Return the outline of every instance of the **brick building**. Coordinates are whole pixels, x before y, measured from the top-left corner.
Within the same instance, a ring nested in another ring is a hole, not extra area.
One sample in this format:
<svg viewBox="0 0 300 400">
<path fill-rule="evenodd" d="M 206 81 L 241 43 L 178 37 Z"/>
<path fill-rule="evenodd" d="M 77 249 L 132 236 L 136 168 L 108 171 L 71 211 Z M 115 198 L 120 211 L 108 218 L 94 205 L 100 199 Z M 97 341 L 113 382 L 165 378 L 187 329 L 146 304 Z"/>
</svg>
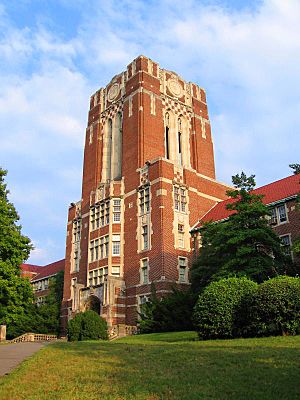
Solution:
<svg viewBox="0 0 300 400">
<path fill-rule="evenodd" d="M 186 82 L 174 72 L 162 69 L 158 64 L 143 56 L 139 56 L 122 72 L 114 77 L 109 84 L 91 96 L 85 140 L 84 158 L 81 201 L 70 204 L 67 227 L 65 279 L 62 312 L 63 324 L 77 312 L 91 308 L 107 319 L 109 326 L 120 324 L 136 325 L 138 307 L 148 298 L 153 282 L 159 297 L 169 291 L 174 284 L 186 286 L 188 282 L 189 261 L 191 252 L 190 230 L 197 220 L 216 204 L 226 198 L 227 186 L 216 181 L 215 174 L 213 145 L 206 101 L 205 91 L 194 83 Z"/>
<path fill-rule="evenodd" d="M 29 264 L 21 264 L 21 276 L 25 277 L 29 279 L 34 291 L 35 299 L 36 303 L 39 304 L 43 303 L 44 299 L 49 293 L 49 283 L 50 279 L 56 276 L 59 272 L 64 271 L 65 267 L 65 259 L 60 260 L 44 266 L 41 266 Z"/>
<path fill-rule="evenodd" d="M 300 192 L 300 175 L 293 175 L 258 188 L 253 191 L 256 194 L 263 195 L 263 203 L 269 207 L 271 214 L 269 218 L 269 223 L 281 239 L 283 245 L 286 253 L 291 256 L 294 261 L 300 263 L 300 259 L 294 255 L 291 248 L 293 243 L 300 235 L 300 212 L 296 208 L 296 202 L 297 196 Z M 212 221 L 217 222 L 226 221 L 230 215 L 235 211 L 227 210 L 226 206 L 231 200 L 228 199 L 215 205 L 203 216 L 199 220 L 192 229 L 191 232 L 193 239 L 193 247 L 196 252 L 199 250 L 200 240 L 200 234 L 199 230 L 203 223 Z"/>
</svg>

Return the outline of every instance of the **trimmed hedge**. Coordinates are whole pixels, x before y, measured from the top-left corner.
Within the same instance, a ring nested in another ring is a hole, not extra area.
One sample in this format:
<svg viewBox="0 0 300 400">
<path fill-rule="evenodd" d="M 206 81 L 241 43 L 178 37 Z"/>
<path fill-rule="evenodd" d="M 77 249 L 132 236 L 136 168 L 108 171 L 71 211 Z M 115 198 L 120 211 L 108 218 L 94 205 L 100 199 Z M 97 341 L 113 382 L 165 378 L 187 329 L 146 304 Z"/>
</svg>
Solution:
<svg viewBox="0 0 300 400">
<path fill-rule="evenodd" d="M 200 296 L 194 308 L 194 323 L 200 339 L 231 338 L 241 336 L 244 329 L 244 324 L 246 319 L 245 314 L 245 310 L 250 298 L 256 292 L 258 285 L 254 282 L 246 278 L 226 278 L 212 283 L 206 287 Z"/>
<path fill-rule="evenodd" d="M 91 310 L 85 312 L 79 313 L 68 323 L 68 340 L 71 341 L 93 340 L 97 340 L 101 339 L 106 340 L 108 339 L 107 325 L 106 321 L 95 312 Z"/>
<path fill-rule="evenodd" d="M 295 335 L 300 333 L 300 278 L 285 276 L 280 276 L 271 279 L 259 285 L 257 292 L 254 294 L 249 311 L 249 319 L 248 336 L 291 335 Z"/>
</svg>

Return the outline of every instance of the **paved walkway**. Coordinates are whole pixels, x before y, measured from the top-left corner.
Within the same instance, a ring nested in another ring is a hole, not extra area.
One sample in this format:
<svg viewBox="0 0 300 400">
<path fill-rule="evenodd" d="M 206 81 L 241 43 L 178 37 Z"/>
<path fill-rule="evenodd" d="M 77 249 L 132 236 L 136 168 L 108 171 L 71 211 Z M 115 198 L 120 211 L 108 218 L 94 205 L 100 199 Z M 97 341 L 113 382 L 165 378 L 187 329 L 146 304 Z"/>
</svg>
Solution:
<svg viewBox="0 0 300 400">
<path fill-rule="evenodd" d="M 0 345 L 0 377 L 10 372 L 24 360 L 36 352 L 40 349 L 45 346 L 46 343 L 32 342 L 25 342 L 21 343 Z"/>
</svg>

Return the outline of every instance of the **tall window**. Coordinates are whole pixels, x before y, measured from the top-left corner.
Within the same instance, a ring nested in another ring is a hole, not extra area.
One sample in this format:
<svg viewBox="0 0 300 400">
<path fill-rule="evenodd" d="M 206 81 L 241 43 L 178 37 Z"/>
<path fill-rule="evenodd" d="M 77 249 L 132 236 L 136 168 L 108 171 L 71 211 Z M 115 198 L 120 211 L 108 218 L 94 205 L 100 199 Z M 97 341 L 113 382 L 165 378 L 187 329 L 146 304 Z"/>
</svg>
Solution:
<svg viewBox="0 0 300 400">
<path fill-rule="evenodd" d="M 73 303 L 72 306 L 73 310 L 77 308 L 77 299 L 76 292 L 77 278 L 72 278 L 71 283 L 71 298 L 73 299 Z"/>
<path fill-rule="evenodd" d="M 95 260 L 98 260 L 99 258 L 99 239 L 96 239 L 94 242 L 95 258 Z"/>
<path fill-rule="evenodd" d="M 286 208 L 284 204 L 278 207 L 277 208 L 278 216 L 280 223 L 288 221 L 287 220 Z"/>
<path fill-rule="evenodd" d="M 120 235 L 113 235 L 112 238 L 112 255 L 115 256 L 119 256 L 120 254 Z"/>
<path fill-rule="evenodd" d="M 90 262 L 93 262 L 95 259 L 94 249 L 95 245 L 95 241 L 91 241 L 90 244 Z"/>
<path fill-rule="evenodd" d="M 178 160 L 180 165 L 182 165 L 182 125 L 180 117 L 178 120 Z"/>
<path fill-rule="evenodd" d="M 178 224 L 178 246 L 179 248 L 183 248 L 185 247 L 184 244 L 185 244 L 184 241 L 184 225 L 182 224 Z"/>
<path fill-rule="evenodd" d="M 103 259 L 105 256 L 104 239 L 104 237 L 101 237 L 100 240 L 100 259 Z"/>
<path fill-rule="evenodd" d="M 149 281 L 149 263 L 148 259 L 145 259 L 141 260 L 141 283 L 143 284 L 147 284 Z"/>
<path fill-rule="evenodd" d="M 109 200 L 105 202 L 105 223 L 108 224 L 109 224 L 109 210 L 110 202 Z"/>
<path fill-rule="evenodd" d="M 107 155 L 107 179 L 111 180 L 111 164 L 112 146 L 112 119 L 109 119 L 108 122 L 108 132 Z"/>
<path fill-rule="evenodd" d="M 78 272 L 79 270 L 79 261 L 80 263 L 79 254 L 79 245 L 76 243 L 74 250 L 73 267 L 73 272 Z"/>
<path fill-rule="evenodd" d="M 104 239 L 104 244 L 105 254 L 104 256 L 105 258 L 109 256 L 109 236 L 105 236 Z"/>
<path fill-rule="evenodd" d="M 80 241 L 81 233 L 81 219 L 77 219 L 73 221 L 73 243 L 78 242 Z"/>
<path fill-rule="evenodd" d="M 183 257 L 179 257 L 179 282 L 183 283 L 186 282 L 187 282 L 187 259 Z"/>
<path fill-rule="evenodd" d="M 281 243 L 283 250 L 284 254 L 291 257 L 292 256 L 291 247 L 291 240 L 290 235 L 285 235 L 280 237 L 281 241 Z"/>
<path fill-rule="evenodd" d="M 165 155 L 167 159 L 170 159 L 169 144 L 169 115 L 170 114 L 166 113 L 165 118 Z"/>
<path fill-rule="evenodd" d="M 139 200 L 140 210 L 140 214 L 145 214 L 149 212 L 150 208 L 150 188 L 149 186 L 145 186 L 139 190 Z"/>
<path fill-rule="evenodd" d="M 107 200 L 106 201 L 102 201 L 99 205 L 99 203 L 92 207 L 90 211 L 90 218 L 91 230 L 94 230 L 109 224 L 109 214 L 110 202 L 111 201 Z"/>
<path fill-rule="evenodd" d="M 144 295 L 142 295 L 138 297 L 138 308 L 140 313 L 143 309 L 143 306 L 147 303 L 149 299 L 148 300 L 148 296 Z M 139 317 L 140 319 L 140 316 Z"/>
<path fill-rule="evenodd" d="M 187 202 L 186 197 L 186 190 L 184 187 L 174 186 L 174 207 L 176 211 L 182 212 L 186 212 L 186 206 Z"/>
<path fill-rule="evenodd" d="M 149 245 L 148 234 L 148 225 L 143 225 L 142 228 L 142 244 L 143 250 L 144 250 L 148 249 Z"/>
<path fill-rule="evenodd" d="M 105 224 L 105 217 L 104 219 L 105 211 L 105 202 L 102 202 L 100 205 L 100 219 L 101 225 L 99 226 L 104 226 Z"/>
<path fill-rule="evenodd" d="M 90 241 L 89 252 L 90 252 L 89 257 L 89 262 L 93 262 L 99 260 L 99 259 L 103 259 L 108 257 L 108 253 L 109 237 L 107 234 L 106 236 Z"/>
<path fill-rule="evenodd" d="M 90 214 L 91 230 L 92 230 L 96 229 L 100 227 L 100 208 L 99 204 L 91 208 Z"/>
<path fill-rule="evenodd" d="M 271 215 L 270 216 L 270 224 L 273 225 L 277 225 L 277 217 L 276 208 L 272 208 L 270 211 Z"/>
<path fill-rule="evenodd" d="M 95 228 L 95 207 L 92 207 L 90 210 L 90 224 L 91 228 L 89 229 L 94 230 Z"/>
<path fill-rule="evenodd" d="M 122 114 L 118 111 L 116 118 L 116 126 L 114 132 L 115 136 L 113 145 L 114 151 L 113 150 L 114 155 L 113 174 L 113 179 L 119 180 L 121 179 L 122 153 Z"/>
<path fill-rule="evenodd" d="M 117 223 L 121 221 L 121 200 L 119 199 L 114 199 L 113 202 L 113 222 L 117 222 Z"/>
<path fill-rule="evenodd" d="M 80 253 L 80 248 L 81 228 L 81 219 L 77 219 L 73 221 L 73 253 L 72 268 L 73 272 L 77 272 L 79 271 Z"/>
</svg>

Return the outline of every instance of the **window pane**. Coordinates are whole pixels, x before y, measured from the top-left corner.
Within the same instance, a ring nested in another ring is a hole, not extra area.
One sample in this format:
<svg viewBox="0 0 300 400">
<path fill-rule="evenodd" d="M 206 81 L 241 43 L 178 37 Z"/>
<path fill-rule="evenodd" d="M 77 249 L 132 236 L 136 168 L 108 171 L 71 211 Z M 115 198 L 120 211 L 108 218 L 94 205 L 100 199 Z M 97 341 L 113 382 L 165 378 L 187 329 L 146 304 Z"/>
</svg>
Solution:
<svg viewBox="0 0 300 400">
<path fill-rule="evenodd" d="M 279 206 L 278 209 L 279 218 L 280 222 L 285 222 L 287 220 L 286 211 L 285 205 L 281 205 L 283 206 Z"/>
<path fill-rule="evenodd" d="M 120 255 L 120 242 L 113 242 L 113 247 L 112 245 L 113 249 L 113 255 Z"/>
<path fill-rule="evenodd" d="M 142 231 L 143 239 L 143 250 L 148 249 L 148 227 L 149 226 L 145 225 L 142 227 L 143 233 Z"/>
</svg>

